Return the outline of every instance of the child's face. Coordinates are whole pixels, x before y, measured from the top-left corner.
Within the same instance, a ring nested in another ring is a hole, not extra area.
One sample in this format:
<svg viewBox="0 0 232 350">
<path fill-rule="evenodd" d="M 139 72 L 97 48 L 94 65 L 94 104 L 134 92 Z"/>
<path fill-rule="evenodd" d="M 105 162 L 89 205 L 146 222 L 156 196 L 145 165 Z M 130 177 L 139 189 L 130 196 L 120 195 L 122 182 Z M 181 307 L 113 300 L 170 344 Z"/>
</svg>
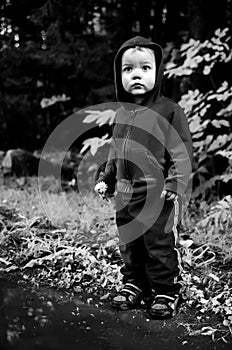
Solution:
<svg viewBox="0 0 232 350">
<path fill-rule="evenodd" d="M 131 48 L 124 52 L 122 59 L 122 84 L 125 90 L 130 93 L 139 98 L 140 96 L 153 89 L 155 84 L 156 76 L 156 64 L 154 54 L 149 50 L 142 48 L 141 49 Z"/>
</svg>

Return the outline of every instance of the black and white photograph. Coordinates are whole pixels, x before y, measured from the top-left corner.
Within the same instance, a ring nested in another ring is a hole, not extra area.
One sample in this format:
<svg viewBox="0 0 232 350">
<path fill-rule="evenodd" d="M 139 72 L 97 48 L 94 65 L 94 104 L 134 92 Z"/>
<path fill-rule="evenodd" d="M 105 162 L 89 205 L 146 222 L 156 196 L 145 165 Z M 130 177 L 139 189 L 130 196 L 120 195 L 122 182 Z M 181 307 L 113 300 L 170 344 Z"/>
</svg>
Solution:
<svg viewBox="0 0 232 350">
<path fill-rule="evenodd" d="M 232 0 L 0 0 L 0 296 L 0 350 L 224 350 L 232 348 L 232 20 Z"/>
</svg>

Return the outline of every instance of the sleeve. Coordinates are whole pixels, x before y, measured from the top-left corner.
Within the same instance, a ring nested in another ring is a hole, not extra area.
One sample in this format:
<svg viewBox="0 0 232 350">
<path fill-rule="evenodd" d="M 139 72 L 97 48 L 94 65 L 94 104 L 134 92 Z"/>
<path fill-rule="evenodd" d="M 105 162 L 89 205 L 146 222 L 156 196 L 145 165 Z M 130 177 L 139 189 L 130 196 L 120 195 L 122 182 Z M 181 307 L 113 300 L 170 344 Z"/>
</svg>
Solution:
<svg viewBox="0 0 232 350">
<path fill-rule="evenodd" d="M 100 182 L 102 181 L 106 183 L 108 187 L 107 193 L 115 193 L 116 175 L 117 171 L 116 162 L 117 161 L 116 156 L 116 150 L 114 137 L 113 136 L 110 145 L 110 147 L 107 160 L 103 165 L 104 166 L 100 167 L 96 174 L 95 179 L 95 185 Z"/>
<path fill-rule="evenodd" d="M 172 112 L 171 121 L 167 138 L 166 147 L 169 159 L 166 179 L 164 189 L 179 194 L 177 195 L 183 196 L 183 195 L 191 181 L 192 167 L 192 141 L 190 132 L 186 116 L 184 112 L 180 106 L 176 104 L 176 106 Z"/>
</svg>

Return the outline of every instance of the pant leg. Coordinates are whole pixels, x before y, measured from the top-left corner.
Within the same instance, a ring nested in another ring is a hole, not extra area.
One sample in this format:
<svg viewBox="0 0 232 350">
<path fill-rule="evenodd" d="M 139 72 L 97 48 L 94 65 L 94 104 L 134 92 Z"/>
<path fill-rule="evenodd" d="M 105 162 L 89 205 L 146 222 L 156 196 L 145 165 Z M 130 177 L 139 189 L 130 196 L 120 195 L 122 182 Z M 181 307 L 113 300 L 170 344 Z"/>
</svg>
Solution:
<svg viewBox="0 0 232 350">
<path fill-rule="evenodd" d="M 148 256 L 147 251 L 144 240 L 143 230 L 143 226 L 140 222 L 136 222 L 135 218 L 129 214 L 127 205 L 121 206 L 120 210 L 116 210 L 116 222 L 119 234 L 120 241 L 120 245 L 119 247 L 122 258 L 124 262 L 124 266 L 122 267 L 121 272 L 123 275 L 123 284 L 129 282 L 134 284 L 145 291 L 150 289 L 150 284 L 147 278 L 146 269 L 146 264 Z M 128 232 L 128 228 L 131 228 L 131 232 Z M 132 225 L 128 224 L 133 221 Z M 133 237 L 138 237 L 136 239 Z"/>
<path fill-rule="evenodd" d="M 165 201 L 161 212 L 158 218 L 151 228 L 145 233 L 144 238 L 148 256 L 146 268 L 147 270 L 147 274 L 149 278 L 153 289 L 160 294 L 160 293 L 171 294 L 178 293 L 181 287 L 180 280 L 180 260 L 178 251 L 176 247 L 178 233 L 177 232 L 177 228 L 178 224 L 180 203 L 177 201 L 174 202 L 170 201 Z"/>
<path fill-rule="evenodd" d="M 120 252 L 124 262 L 124 266 L 121 268 L 121 272 L 123 275 L 123 281 L 124 285 L 127 282 L 133 283 L 143 290 L 146 291 L 150 290 L 151 288 L 149 281 L 147 278 L 146 265 L 147 258 L 147 254 L 143 238 L 143 235 L 136 240 L 126 244 L 120 246 Z"/>
</svg>

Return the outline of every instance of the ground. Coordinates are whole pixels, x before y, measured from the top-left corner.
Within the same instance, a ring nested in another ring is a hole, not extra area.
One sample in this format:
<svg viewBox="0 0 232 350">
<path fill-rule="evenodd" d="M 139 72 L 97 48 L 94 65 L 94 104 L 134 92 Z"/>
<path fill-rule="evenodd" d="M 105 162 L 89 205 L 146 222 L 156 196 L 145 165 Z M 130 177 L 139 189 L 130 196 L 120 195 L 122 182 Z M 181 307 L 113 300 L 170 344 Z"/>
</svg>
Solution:
<svg viewBox="0 0 232 350">
<path fill-rule="evenodd" d="M 113 310 L 108 302 L 103 303 L 95 298 L 80 295 L 71 295 L 66 292 L 42 287 L 37 289 L 30 286 L 21 286 L 5 280 L 0 280 L 1 297 L 0 301 L 1 313 L 0 320 L 1 350 L 50 350 L 54 349 L 58 350 L 66 348 L 70 350 L 79 349 L 124 349 L 143 350 L 188 349 L 230 349 L 232 344 L 221 341 L 213 341 L 210 336 L 197 334 L 191 335 L 187 332 L 186 325 L 191 322 L 191 317 L 194 322 L 194 315 L 186 314 L 183 311 L 173 319 L 163 321 L 150 319 L 146 311 L 142 308 L 125 312 Z"/>
<path fill-rule="evenodd" d="M 232 200 L 228 196 L 211 207 L 202 202 L 199 208 L 194 207 L 186 213 L 181 233 L 182 242 L 179 247 L 182 256 L 185 302 L 179 314 L 174 319 L 165 321 L 150 320 L 144 308 L 127 312 L 115 312 L 110 305 L 110 294 L 122 285 L 120 269 L 122 262 L 118 253 L 118 240 L 115 227 L 113 204 L 101 201 L 90 191 L 81 195 L 74 190 L 63 192 L 54 179 L 41 179 L 38 192 L 38 179 L 28 179 L 27 187 L 17 182 L 3 186 L 0 193 L 0 309 L 0 326 L 5 349 L 33 349 L 32 344 L 37 349 L 60 349 L 68 340 L 70 350 L 79 342 L 79 348 L 120 349 L 161 349 L 173 347 L 221 349 L 227 349 L 231 344 L 232 299 L 231 294 L 231 252 L 232 242 L 231 231 L 232 223 L 231 216 Z"/>
</svg>

